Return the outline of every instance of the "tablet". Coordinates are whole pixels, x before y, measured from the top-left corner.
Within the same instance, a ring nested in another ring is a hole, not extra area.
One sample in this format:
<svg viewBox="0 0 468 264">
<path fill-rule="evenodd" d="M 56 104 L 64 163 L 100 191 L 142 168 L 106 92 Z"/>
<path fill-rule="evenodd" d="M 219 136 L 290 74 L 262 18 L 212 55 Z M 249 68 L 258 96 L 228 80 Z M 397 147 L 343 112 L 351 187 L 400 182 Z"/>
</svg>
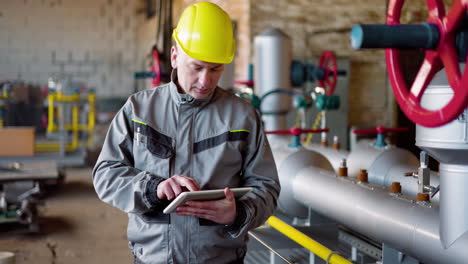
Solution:
<svg viewBox="0 0 468 264">
<path fill-rule="evenodd" d="M 163 210 L 163 214 L 168 214 L 174 211 L 177 207 L 182 205 L 186 202 L 191 200 L 198 201 L 214 200 L 221 199 L 225 197 L 224 193 L 224 189 L 217 189 L 215 190 L 204 190 L 200 191 L 184 192 L 180 194 Z M 239 198 L 253 190 L 253 187 L 244 187 L 240 188 L 229 188 L 234 194 L 236 198 Z"/>
</svg>

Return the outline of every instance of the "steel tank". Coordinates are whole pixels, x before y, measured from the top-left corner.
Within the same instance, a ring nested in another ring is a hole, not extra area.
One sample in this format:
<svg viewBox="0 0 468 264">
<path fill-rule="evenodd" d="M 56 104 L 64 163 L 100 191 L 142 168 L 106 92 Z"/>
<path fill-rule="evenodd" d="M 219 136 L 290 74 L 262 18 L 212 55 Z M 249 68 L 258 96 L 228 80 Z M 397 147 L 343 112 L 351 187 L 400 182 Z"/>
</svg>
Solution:
<svg viewBox="0 0 468 264">
<path fill-rule="evenodd" d="M 235 71 L 235 63 L 233 60 L 231 63 L 227 64 L 224 65 L 224 70 L 219 80 L 218 81 L 218 86 L 224 89 L 230 89 L 234 87 Z"/>
<path fill-rule="evenodd" d="M 290 74 L 290 70 L 292 58 L 291 52 L 291 38 L 281 30 L 276 28 L 269 28 L 254 38 L 254 49 L 255 53 L 254 72 L 255 88 L 260 97 L 273 90 L 282 89 L 291 89 Z M 292 108 L 292 100 L 290 96 L 283 94 L 273 94 L 268 96 L 262 101 L 261 110 L 265 115 L 263 116 L 266 131 L 287 129 L 286 113 Z"/>
<path fill-rule="evenodd" d="M 466 110 L 455 120 L 445 125 L 434 128 L 429 128 L 417 125 L 416 128 L 416 145 L 426 151 L 435 159 L 440 162 L 440 220 L 441 224 L 440 229 L 440 235 L 442 243 L 446 248 L 450 247 L 457 239 L 468 231 L 468 200 L 466 197 L 466 193 L 468 186 L 468 109 L 464 109 Z M 429 110 L 434 110 L 439 109 L 446 105 L 454 95 L 452 89 L 448 84 L 445 71 L 443 70 L 436 74 L 431 84 L 426 89 L 421 99 L 421 106 Z"/>
</svg>

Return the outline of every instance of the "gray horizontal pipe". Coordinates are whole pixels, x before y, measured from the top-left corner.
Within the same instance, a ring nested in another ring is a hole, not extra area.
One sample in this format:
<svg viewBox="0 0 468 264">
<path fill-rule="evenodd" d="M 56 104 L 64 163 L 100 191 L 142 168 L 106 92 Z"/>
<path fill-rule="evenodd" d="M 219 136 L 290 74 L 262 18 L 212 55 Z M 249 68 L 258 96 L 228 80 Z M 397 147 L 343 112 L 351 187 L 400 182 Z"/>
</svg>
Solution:
<svg viewBox="0 0 468 264">
<path fill-rule="evenodd" d="M 408 195 L 412 197 L 416 197 L 418 190 L 418 179 L 410 176 L 405 176 L 405 173 L 414 172 L 418 172 L 419 161 L 412 153 L 406 150 L 398 148 L 379 149 L 371 148 L 358 148 L 350 153 L 347 160 L 348 168 L 348 172 L 351 177 L 357 177 L 360 169 L 366 169 L 368 172 L 368 177 L 369 183 L 389 188 L 393 182 L 400 182 L 403 194 Z M 431 171 L 430 178 L 430 184 L 436 188 L 440 183 L 439 177 L 436 172 Z M 439 204 L 439 194 L 437 194 L 430 200 L 434 203 Z"/>
<path fill-rule="evenodd" d="M 468 263 L 468 233 L 463 234 L 448 249 L 444 249 L 441 243 L 439 233 L 439 221 L 438 208 L 434 206 L 420 205 L 402 196 L 397 197 L 389 195 L 386 190 L 378 186 L 358 184 L 349 179 L 338 178 L 330 171 L 324 170 L 313 166 L 297 169 L 296 175 L 291 175 L 294 199 L 305 206 L 310 207 L 315 211 L 324 215 L 374 240 L 387 244 L 425 263 Z"/>
</svg>

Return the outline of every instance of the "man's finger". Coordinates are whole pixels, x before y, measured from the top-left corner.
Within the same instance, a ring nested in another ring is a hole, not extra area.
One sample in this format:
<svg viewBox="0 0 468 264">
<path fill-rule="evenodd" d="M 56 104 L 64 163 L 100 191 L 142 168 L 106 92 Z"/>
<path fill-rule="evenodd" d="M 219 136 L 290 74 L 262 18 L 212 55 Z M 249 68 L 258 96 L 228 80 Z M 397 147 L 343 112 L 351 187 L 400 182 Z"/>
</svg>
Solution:
<svg viewBox="0 0 468 264">
<path fill-rule="evenodd" d="M 189 206 L 180 206 L 176 208 L 177 213 L 186 214 L 190 215 L 197 216 L 201 215 L 206 216 L 210 215 L 211 216 L 215 214 L 216 212 L 212 210 L 206 209 L 196 208 Z"/>
<path fill-rule="evenodd" d="M 233 192 L 229 189 L 231 188 L 225 188 L 224 191 L 225 196 L 228 201 L 234 201 L 235 197 Z"/>
<path fill-rule="evenodd" d="M 175 198 L 176 196 L 176 195 L 172 189 L 171 184 L 170 186 L 170 182 L 166 182 L 168 183 L 163 187 L 163 194 L 166 196 L 167 200 L 171 200 Z"/>
<path fill-rule="evenodd" d="M 178 196 L 181 192 L 182 194 L 182 189 L 178 182 L 170 180 L 169 182 L 170 186 L 170 188 L 171 188 L 173 192 L 175 197 L 174 198 Z"/>
<path fill-rule="evenodd" d="M 199 208 L 200 209 L 214 210 L 218 207 L 216 207 L 216 202 L 218 201 L 188 201 L 186 204 L 191 207 Z"/>
<path fill-rule="evenodd" d="M 196 191 L 200 190 L 200 188 L 198 184 L 194 179 L 186 177 L 179 177 L 178 176 L 177 181 L 180 185 L 185 187 L 190 191 Z"/>
</svg>

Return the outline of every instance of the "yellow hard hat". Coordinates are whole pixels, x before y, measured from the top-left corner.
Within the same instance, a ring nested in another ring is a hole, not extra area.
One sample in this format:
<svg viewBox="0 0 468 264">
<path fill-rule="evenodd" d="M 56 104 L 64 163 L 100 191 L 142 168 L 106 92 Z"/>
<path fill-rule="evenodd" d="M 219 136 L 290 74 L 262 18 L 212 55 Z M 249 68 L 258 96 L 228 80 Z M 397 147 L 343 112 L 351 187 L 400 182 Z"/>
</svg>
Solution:
<svg viewBox="0 0 468 264">
<path fill-rule="evenodd" d="M 199 2 L 186 8 L 183 12 L 176 27 L 173 32 L 173 38 L 188 56 L 201 61 L 226 64 L 232 62 L 235 51 L 235 43 L 231 21 L 228 14 L 225 11 L 215 4 L 207 2 Z"/>
</svg>

